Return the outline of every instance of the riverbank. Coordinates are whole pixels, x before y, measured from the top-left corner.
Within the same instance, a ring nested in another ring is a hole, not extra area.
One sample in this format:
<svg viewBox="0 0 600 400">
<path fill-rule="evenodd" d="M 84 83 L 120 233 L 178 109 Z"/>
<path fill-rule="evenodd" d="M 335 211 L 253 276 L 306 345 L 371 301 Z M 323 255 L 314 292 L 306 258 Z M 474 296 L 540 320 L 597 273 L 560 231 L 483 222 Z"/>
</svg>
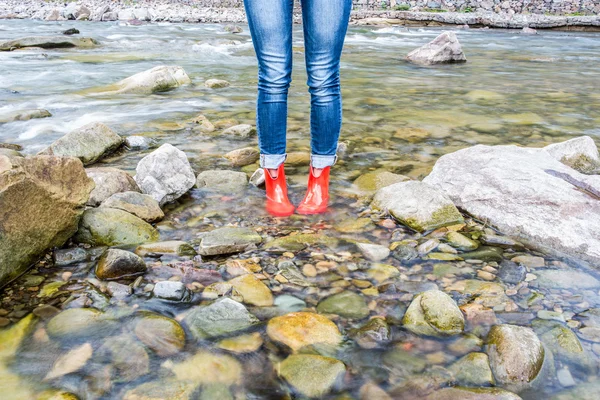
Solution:
<svg viewBox="0 0 600 400">
<path fill-rule="evenodd" d="M 216 2 L 220 6 L 201 6 L 215 2 L 158 1 L 139 1 L 133 8 L 130 2 L 88 1 L 80 1 L 68 3 L 52 1 L 28 0 L 24 1 L 4 0 L 0 2 L 0 19 L 36 19 L 53 21 L 74 19 L 100 21 L 136 20 L 156 22 L 179 22 L 246 23 L 245 14 L 240 2 L 234 0 L 230 2 Z M 399 11 L 392 8 L 378 9 L 368 6 L 355 4 L 351 17 L 351 23 L 359 25 L 400 25 L 423 26 L 464 25 L 480 27 L 519 29 L 525 28 L 600 31 L 600 15 L 581 15 L 577 13 L 559 15 L 516 13 L 511 9 L 501 13 L 483 9 L 471 12 L 471 8 L 467 8 L 468 12 L 448 12 L 440 9 L 425 11 Z M 300 14 L 298 9 L 295 16 L 295 22 L 300 23 Z"/>
</svg>

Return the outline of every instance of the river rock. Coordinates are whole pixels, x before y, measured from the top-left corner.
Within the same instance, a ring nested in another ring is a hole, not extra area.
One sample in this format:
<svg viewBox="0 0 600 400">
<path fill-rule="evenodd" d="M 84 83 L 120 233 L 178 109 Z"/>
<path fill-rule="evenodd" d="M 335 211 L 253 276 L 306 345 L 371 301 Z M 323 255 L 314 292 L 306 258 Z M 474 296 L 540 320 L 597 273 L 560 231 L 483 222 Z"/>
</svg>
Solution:
<svg viewBox="0 0 600 400">
<path fill-rule="evenodd" d="M 419 294 L 414 298 L 406 311 L 405 315 L 402 320 L 403 327 L 416 334 L 439 337 L 456 335 L 462 332 L 464 328 L 464 318 L 462 313 L 455 302 L 450 296 L 443 292 L 438 290 L 430 290 Z"/>
<path fill-rule="evenodd" d="M 94 333 L 101 331 L 104 324 L 103 313 L 97 309 L 91 308 L 73 308 L 62 311 L 51 319 L 46 326 L 46 331 L 50 337 L 60 339 L 67 338 L 83 338 Z"/>
<path fill-rule="evenodd" d="M 228 81 L 219 79 L 209 79 L 205 81 L 205 86 L 208 88 L 216 89 L 223 88 L 230 86 L 230 84 Z"/>
<path fill-rule="evenodd" d="M 424 399 L 427 400 L 501 400 L 523 400 L 517 394 L 498 388 L 478 388 L 456 387 L 452 387 L 450 388 L 445 388 L 435 391 Z"/>
<path fill-rule="evenodd" d="M 148 242 L 157 241 L 159 237 L 158 231 L 146 222 L 139 218 L 133 215 L 121 210 L 109 208 L 97 208 L 86 210 L 79 224 L 79 229 L 75 237 L 76 241 L 93 245 L 105 246 L 128 245 L 138 244 Z"/>
<path fill-rule="evenodd" d="M 515 237 L 536 249 L 546 252 L 564 254 L 596 264 L 600 264 L 600 201 L 598 197 L 600 190 L 600 176 L 582 174 L 558 161 L 545 149 L 511 146 L 490 146 L 479 145 L 442 156 L 436 163 L 430 175 L 423 180 L 428 184 L 434 186 L 446 193 L 457 205 L 479 219 L 487 221 L 505 234 Z"/>
<path fill-rule="evenodd" d="M 143 259 L 137 255 L 128 251 L 117 249 L 108 249 L 100 258 L 96 267 L 95 272 L 96 276 L 100 279 L 105 280 L 117 279 L 134 276 L 145 273 L 147 269 L 146 265 Z"/>
<path fill-rule="evenodd" d="M 0 156 L 5 156 L 9 158 L 19 157 L 23 157 L 23 154 L 18 151 L 11 149 L 5 148 L 1 148 L 0 146 Z"/>
<path fill-rule="evenodd" d="M 536 270 L 535 273 L 537 279 L 535 283 L 541 287 L 549 289 L 557 289 L 580 290 L 600 288 L 600 281 L 593 276 L 585 272 L 572 269 L 547 269 L 543 270 Z"/>
<path fill-rule="evenodd" d="M 197 175 L 196 187 L 217 191 L 228 194 L 231 194 L 239 192 L 245 189 L 248 185 L 248 178 L 246 174 L 238 171 L 220 170 L 206 170 Z"/>
<path fill-rule="evenodd" d="M 253 315 L 241 304 L 228 298 L 224 298 L 206 306 L 196 307 L 184 318 L 184 322 L 189 328 L 193 335 L 198 339 L 212 338 L 245 330 L 253 326 L 259 322 L 257 318 Z"/>
<path fill-rule="evenodd" d="M 123 143 L 123 139 L 106 125 L 94 121 L 70 132 L 56 141 L 39 154 L 79 158 L 86 166 L 94 163 L 106 155 L 117 149 Z"/>
<path fill-rule="evenodd" d="M 182 350 L 185 345 L 185 332 L 179 323 L 172 319 L 156 314 L 145 312 L 139 319 L 135 326 L 134 331 L 137 338 L 160 357 L 167 357 L 175 354 Z"/>
<path fill-rule="evenodd" d="M 134 178 L 141 189 L 143 193 L 147 194 L 154 198 L 162 206 L 169 202 L 173 201 L 180 197 L 195 185 L 195 175 L 184 152 L 169 144 L 163 144 L 163 145 L 142 159 L 138 164 L 136 168 L 136 174 Z"/>
<path fill-rule="evenodd" d="M 487 353 L 473 352 L 466 355 L 451 365 L 449 369 L 453 374 L 457 381 L 462 386 L 473 386 L 477 387 L 484 386 L 493 386 L 495 382 L 489 363 L 489 359 Z"/>
<path fill-rule="evenodd" d="M 174 363 L 170 361 L 163 363 L 162 367 L 168 369 L 175 374 L 178 381 L 190 381 L 202 385 L 218 383 L 229 385 L 236 385 L 241 384 L 243 374 L 242 366 L 236 359 L 229 355 L 215 354 L 209 352 L 205 350 L 200 350 L 191 357 L 179 363 Z"/>
<path fill-rule="evenodd" d="M 176 256 L 192 256 L 196 255 L 196 252 L 192 246 L 186 242 L 182 241 L 166 241 L 162 242 L 157 242 L 144 244 L 137 247 L 135 253 L 142 257 L 168 254 Z"/>
<path fill-rule="evenodd" d="M 120 193 L 115 193 L 102 202 L 101 207 L 105 207 L 123 210 L 140 218 L 147 222 L 155 222 L 164 218 L 164 213 L 161 209 L 159 204 L 155 199 L 148 195 L 143 194 L 136 191 L 125 191 Z M 137 184 L 133 181 L 136 187 L 137 189 Z"/>
<path fill-rule="evenodd" d="M 247 138 L 256 134 L 256 129 L 252 125 L 246 124 L 238 124 L 240 125 L 235 125 L 226 129 L 221 133 L 225 136 L 230 136 L 242 138 Z"/>
<path fill-rule="evenodd" d="M 27 121 L 33 119 L 35 119 L 51 117 L 52 115 L 50 112 L 44 109 L 28 109 L 26 110 L 21 110 L 15 111 L 7 115 L 0 116 L 0 123 L 5 123 L 17 121 Z"/>
<path fill-rule="evenodd" d="M 437 229 L 441 227 L 463 223 L 463 217 L 448 197 L 437 189 L 422 182 L 414 181 L 408 181 L 390 185 L 378 190 L 370 206 L 375 209 L 388 212 L 398 221 L 419 232 Z"/>
<path fill-rule="evenodd" d="M 503 325 L 496 325 L 491 328 L 486 339 L 487 347 L 486 351 L 490 360 L 490 365 L 499 386 L 518 393 L 523 390 L 531 387 L 533 382 L 541 372 L 544 361 L 545 351 L 543 346 L 539 339 L 531 328 L 505 324 Z"/>
<path fill-rule="evenodd" d="M 229 281 L 228 283 L 232 285 L 235 290 L 243 297 L 243 302 L 250 305 L 259 306 L 269 306 L 273 305 L 273 296 L 270 289 L 260 280 L 252 274 L 245 274 Z"/>
<path fill-rule="evenodd" d="M 380 261 L 386 258 L 390 255 L 390 250 L 388 247 L 380 245 L 367 243 L 356 243 L 357 247 L 366 258 L 372 261 Z"/>
<path fill-rule="evenodd" d="M 122 335 L 107 338 L 98 351 L 99 354 L 110 359 L 111 363 L 117 371 L 115 381 L 120 382 L 128 382 L 133 381 L 149 373 L 150 359 L 143 345 L 142 345 L 132 337 L 128 335 Z"/>
<path fill-rule="evenodd" d="M 259 332 L 254 332 L 254 333 L 223 339 L 218 343 L 218 347 L 225 350 L 238 354 L 251 353 L 256 351 L 263 345 L 263 340 Z"/>
<path fill-rule="evenodd" d="M 439 35 L 434 40 L 423 46 L 410 52 L 407 56 L 407 60 L 416 64 L 429 65 L 445 63 L 455 63 L 466 62 L 467 60 L 460 44 L 454 32 L 446 31 Z"/>
<path fill-rule="evenodd" d="M 259 160 L 260 154 L 257 148 L 251 147 L 244 148 L 238 149 L 228 152 L 224 157 L 230 161 L 234 167 L 241 167 L 252 164 Z"/>
<path fill-rule="evenodd" d="M 382 188 L 393 184 L 410 180 L 410 178 L 399 174 L 395 174 L 385 170 L 377 170 L 375 171 L 371 171 L 361 175 L 356 179 L 354 180 L 353 185 L 360 196 L 373 194 Z"/>
<path fill-rule="evenodd" d="M 125 392 L 123 396 L 123 400 L 188 400 L 195 399 L 194 394 L 198 388 L 198 384 L 188 381 L 179 381 L 174 378 L 169 378 L 165 379 L 156 379 L 141 384 Z"/>
<path fill-rule="evenodd" d="M 170 66 L 162 65 L 136 74 L 111 85 L 104 87 L 92 89 L 91 91 L 99 94 L 106 95 L 131 93 L 138 94 L 148 94 L 164 92 L 174 89 L 183 85 L 191 83 L 191 80 L 182 67 L 178 66 Z"/>
<path fill-rule="evenodd" d="M 597 369 L 594 362 L 588 353 L 583 347 L 576 334 L 570 328 L 556 323 L 556 326 L 540 335 L 540 340 L 546 345 L 546 349 L 552 351 L 555 360 L 576 368 L 586 374 L 595 373 Z"/>
<path fill-rule="evenodd" d="M 188 302 L 191 298 L 191 294 L 183 283 L 179 281 L 159 281 L 154 285 L 153 292 L 154 296 L 162 299 L 183 302 Z"/>
<path fill-rule="evenodd" d="M 317 312 L 328 314 L 335 314 L 345 318 L 356 319 L 361 319 L 369 315 L 369 310 L 365 298 L 357 293 L 350 291 L 344 291 L 340 293 L 335 294 L 320 301 L 317 307 Z"/>
<path fill-rule="evenodd" d="M 447 233 L 446 238 L 448 240 L 448 244 L 455 248 L 459 250 L 466 251 L 474 251 L 479 247 L 479 243 L 458 232 L 451 231 Z"/>
<path fill-rule="evenodd" d="M 143 150 L 151 148 L 157 146 L 157 140 L 145 136 L 135 135 L 131 135 L 124 138 L 124 142 L 126 146 L 130 149 L 135 150 Z"/>
<path fill-rule="evenodd" d="M 4 362 L 7 360 L 11 360 L 17 353 L 23 341 L 34 329 L 38 320 L 33 314 L 29 314 L 8 328 L 0 329 L 0 369 L 4 367 Z"/>
<path fill-rule="evenodd" d="M 336 384 L 340 384 L 345 374 L 346 369 L 344 364 L 340 361 L 333 358 L 325 357 L 318 355 L 302 354 L 291 355 L 279 364 L 278 369 L 280 375 L 301 395 L 313 398 L 322 396 L 328 393 Z"/>
<path fill-rule="evenodd" d="M 7 41 L 0 43 L 0 51 L 9 51 L 22 48 L 31 47 L 37 47 L 46 49 L 61 48 L 69 48 L 73 47 L 84 48 L 92 48 L 99 44 L 99 42 L 92 38 L 80 37 L 71 37 L 62 35 L 64 36 L 39 36 L 25 37 Z"/>
<path fill-rule="evenodd" d="M 388 344 L 391 340 L 391 330 L 384 317 L 374 317 L 361 327 L 357 329 L 353 336 L 358 345 L 362 348 L 367 349 L 371 349 Z"/>
<path fill-rule="evenodd" d="M 94 186 L 93 181 L 88 178 L 81 162 L 75 159 L 50 156 L 39 156 L 24 158 L 11 158 L 0 156 L 0 244 L 0 288 L 28 269 L 35 260 L 49 248 L 60 247 L 75 233 L 86 203 Z"/>
<path fill-rule="evenodd" d="M 96 186 L 90 195 L 87 205 L 96 207 L 114 194 L 130 191 L 139 192 L 140 190 L 134 179 L 126 172 L 116 168 L 108 167 L 101 167 L 97 168 L 90 168 L 86 169 L 86 172 L 89 177 L 94 180 Z"/>
<path fill-rule="evenodd" d="M 254 247 L 262 241 L 262 237 L 250 228 L 234 227 L 223 227 L 212 230 L 203 235 L 197 252 L 202 255 L 208 256 L 224 254 L 229 254 L 244 251 Z"/>
<path fill-rule="evenodd" d="M 315 344 L 339 345 L 342 339 L 342 335 L 335 324 L 325 317 L 319 314 L 307 312 L 296 312 L 273 318 L 268 322 L 267 329 L 267 333 L 271 340 L 282 343 L 290 348 L 295 352 L 303 347 Z"/>
<path fill-rule="evenodd" d="M 516 284 L 524 280 L 526 275 L 527 271 L 526 267 L 520 264 L 507 260 L 503 260 L 500 264 L 498 272 L 498 278 L 503 282 L 511 284 Z"/>
<path fill-rule="evenodd" d="M 594 140 L 588 136 L 582 136 L 561 143 L 557 143 L 549 145 L 544 148 L 552 157 L 564 164 L 584 174 L 600 174 L 600 157 L 598 149 L 595 144 Z"/>
</svg>

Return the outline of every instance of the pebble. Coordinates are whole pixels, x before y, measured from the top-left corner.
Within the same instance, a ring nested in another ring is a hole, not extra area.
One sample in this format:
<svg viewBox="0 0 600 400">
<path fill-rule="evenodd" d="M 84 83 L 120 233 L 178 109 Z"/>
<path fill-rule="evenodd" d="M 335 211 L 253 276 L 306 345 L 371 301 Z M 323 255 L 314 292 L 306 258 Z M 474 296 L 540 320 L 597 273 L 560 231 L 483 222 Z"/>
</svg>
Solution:
<svg viewBox="0 0 600 400">
<path fill-rule="evenodd" d="M 519 263 L 527 267 L 533 268 L 544 267 L 545 265 L 545 261 L 542 257 L 530 256 L 518 256 L 513 258 L 510 260 L 516 263 Z"/>
<path fill-rule="evenodd" d="M 191 295 L 184 284 L 180 282 L 168 281 L 161 281 L 156 283 L 153 289 L 153 294 L 157 297 L 167 300 L 180 301 L 190 301 Z"/>
<path fill-rule="evenodd" d="M 481 270 L 477 272 L 477 275 L 478 277 L 487 281 L 493 281 L 496 277 L 495 275 L 491 273 L 486 271 Z"/>
<path fill-rule="evenodd" d="M 311 264 L 305 264 L 302 268 L 302 272 L 305 276 L 309 277 L 313 277 L 317 276 L 317 270 L 315 266 Z"/>
<path fill-rule="evenodd" d="M 561 386 L 565 387 L 569 387 L 577 385 L 576 384 L 568 368 L 566 367 L 562 368 L 557 371 L 557 378 Z"/>
<path fill-rule="evenodd" d="M 0 327 L 3 327 L 9 325 L 11 321 L 10 320 L 10 319 L 4 317 L 0 317 Z"/>
<path fill-rule="evenodd" d="M 525 281 L 528 282 L 532 281 L 537 279 L 537 276 L 531 273 L 527 273 L 525 277 Z"/>
</svg>

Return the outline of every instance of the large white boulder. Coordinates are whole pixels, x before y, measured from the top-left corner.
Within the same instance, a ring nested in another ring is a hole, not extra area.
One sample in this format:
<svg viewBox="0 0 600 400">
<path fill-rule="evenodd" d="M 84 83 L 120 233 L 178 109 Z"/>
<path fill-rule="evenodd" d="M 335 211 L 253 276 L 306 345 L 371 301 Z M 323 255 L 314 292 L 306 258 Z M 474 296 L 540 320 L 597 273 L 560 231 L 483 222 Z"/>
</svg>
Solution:
<svg viewBox="0 0 600 400">
<path fill-rule="evenodd" d="M 426 65 L 430 65 L 444 63 L 453 63 L 466 62 L 467 60 L 462 49 L 462 47 L 457 38 L 455 33 L 446 31 L 437 36 L 434 40 L 423 46 L 410 52 L 406 57 L 408 61 L 419 64 Z"/>
<path fill-rule="evenodd" d="M 557 160 L 564 159 L 565 148 L 573 148 L 573 143 L 565 142 L 562 152 L 559 145 L 548 148 L 525 148 L 514 146 L 489 146 L 479 145 L 442 156 L 436 163 L 430 175 L 424 179 L 425 183 L 440 189 L 450 197 L 458 207 L 500 229 L 503 233 L 520 239 L 539 250 L 571 256 L 600 266 L 600 176 L 583 174 Z M 590 148 L 584 151 L 579 148 L 578 152 L 594 156 L 595 142 L 586 140 Z"/>
<path fill-rule="evenodd" d="M 168 91 L 191 82 L 190 78 L 182 67 L 178 66 L 173 66 L 161 65 L 145 71 L 143 71 L 110 85 L 86 90 L 82 93 L 103 94 L 101 95 L 114 94 L 130 93 L 143 94 L 150 94 Z"/>
<path fill-rule="evenodd" d="M 193 187 L 196 182 L 196 178 L 185 153 L 169 144 L 163 144 L 162 146 L 142 159 L 138 164 L 136 168 L 136 175 L 134 178 L 143 193 L 147 194 L 154 198 L 162 206 L 167 203 L 175 200 L 180 197 Z"/>
</svg>

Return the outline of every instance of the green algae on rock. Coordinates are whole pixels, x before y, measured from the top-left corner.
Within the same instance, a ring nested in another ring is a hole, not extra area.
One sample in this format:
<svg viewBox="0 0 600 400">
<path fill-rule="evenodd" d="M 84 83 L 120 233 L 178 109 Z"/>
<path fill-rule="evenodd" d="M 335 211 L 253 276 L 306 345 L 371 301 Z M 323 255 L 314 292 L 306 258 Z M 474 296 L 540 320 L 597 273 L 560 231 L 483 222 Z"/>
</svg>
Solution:
<svg viewBox="0 0 600 400">
<path fill-rule="evenodd" d="M 226 254 L 241 252 L 262 242 L 261 236 L 250 228 L 236 227 L 221 227 L 206 233 L 201 237 L 201 241 L 198 249 L 198 253 L 206 256 Z"/>
<path fill-rule="evenodd" d="M 452 298 L 445 293 L 438 290 L 430 290 L 419 294 L 413 299 L 406 312 L 402 320 L 403 327 L 416 334 L 439 337 L 456 335 L 462 332 L 464 328 L 464 318 L 462 313 Z"/>
<path fill-rule="evenodd" d="M 187 256 L 192 256 L 196 255 L 195 249 L 188 242 L 172 240 L 174 241 L 157 242 L 142 244 L 135 249 L 135 253 L 141 257 L 162 255 Z"/>
<path fill-rule="evenodd" d="M 267 325 L 267 334 L 273 340 L 284 344 L 290 348 L 295 352 L 306 346 L 317 344 L 339 345 L 342 339 L 342 336 L 338 328 L 332 321 L 321 315 L 315 313 L 305 312 L 295 312 L 272 318 Z"/>
<path fill-rule="evenodd" d="M 135 325 L 134 331 L 139 340 L 161 357 L 171 356 L 182 350 L 185 345 L 186 338 L 184 330 L 178 322 L 170 318 L 157 314 L 144 312 Z"/>
<path fill-rule="evenodd" d="M 92 308 L 73 308 L 62 311 L 51 319 L 46 326 L 47 333 L 50 337 L 60 339 L 75 338 L 82 338 L 96 334 L 101 334 L 112 323 L 102 316 L 105 315 L 99 310 Z"/>
<path fill-rule="evenodd" d="M 252 274 L 246 274 L 227 281 L 243 298 L 243 302 L 250 305 L 259 306 L 269 306 L 273 305 L 273 296 L 270 289 L 260 280 Z"/>
<path fill-rule="evenodd" d="M 297 391 L 302 395 L 313 398 L 322 396 L 328 393 L 342 378 L 346 370 L 345 365 L 340 361 L 333 358 L 325 357 L 317 355 L 300 354 L 291 355 L 279 364 L 279 374 Z"/>
<path fill-rule="evenodd" d="M 463 386 L 493 386 L 495 382 L 489 363 L 489 359 L 487 353 L 473 352 L 464 356 L 449 367 L 449 369 L 454 375 L 458 383 Z"/>
<path fill-rule="evenodd" d="M 224 298 L 214 302 L 210 305 L 197 307 L 186 316 L 183 321 L 188 327 L 193 335 L 198 339 L 204 339 L 222 336 L 246 330 L 259 323 L 258 319 L 252 314 L 241 304 L 228 298 Z"/>
<path fill-rule="evenodd" d="M 311 246 L 318 245 L 323 245 L 329 247 L 335 247 L 339 241 L 335 238 L 322 234 L 314 234 L 308 233 L 306 234 L 302 234 L 290 235 L 272 240 L 263 246 L 266 249 L 273 249 L 271 248 L 293 251 L 299 251 Z"/>
<path fill-rule="evenodd" d="M 357 293 L 350 291 L 344 291 L 342 292 L 328 297 L 319 302 L 317 309 L 320 313 L 329 314 L 335 314 L 345 318 L 356 319 L 361 319 L 369 315 L 369 310 L 365 298 Z"/>
<path fill-rule="evenodd" d="M 141 243 L 157 241 L 159 237 L 158 231 L 146 222 L 139 218 L 122 210 L 109 208 L 99 208 L 95 209 L 89 209 L 85 211 L 79 225 L 79 229 L 75 237 L 76 241 L 93 245 L 107 246 L 140 244 Z"/>
</svg>

